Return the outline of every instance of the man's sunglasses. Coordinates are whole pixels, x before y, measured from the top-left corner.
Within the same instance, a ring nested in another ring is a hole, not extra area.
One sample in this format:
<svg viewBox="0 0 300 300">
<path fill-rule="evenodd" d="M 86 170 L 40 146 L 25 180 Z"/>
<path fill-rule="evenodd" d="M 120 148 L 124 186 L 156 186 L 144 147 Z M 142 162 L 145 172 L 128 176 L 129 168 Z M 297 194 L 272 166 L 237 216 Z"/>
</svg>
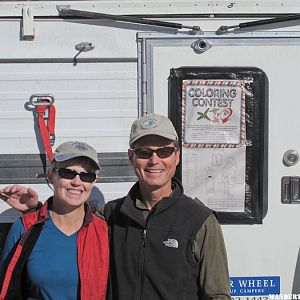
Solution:
<svg viewBox="0 0 300 300">
<path fill-rule="evenodd" d="M 131 149 L 134 151 L 138 158 L 145 159 L 149 159 L 151 156 L 152 158 L 153 153 L 156 153 L 159 158 L 166 158 L 170 157 L 173 153 L 177 151 L 178 148 L 176 147 L 160 147 L 162 148 L 155 149 L 155 150 L 143 148 Z"/>
<path fill-rule="evenodd" d="M 66 179 L 72 180 L 73 179 L 78 175 L 79 175 L 81 181 L 83 182 L 87 182 L 91 183 L 95 181 L 97 176 L 95 173 L 91 172 L 81 172 L 79 173 L 73 170 L 65 168 L 55 168 L 54 171 L 55 169 L 58 173 L 59 177 Z"/>
</svg>

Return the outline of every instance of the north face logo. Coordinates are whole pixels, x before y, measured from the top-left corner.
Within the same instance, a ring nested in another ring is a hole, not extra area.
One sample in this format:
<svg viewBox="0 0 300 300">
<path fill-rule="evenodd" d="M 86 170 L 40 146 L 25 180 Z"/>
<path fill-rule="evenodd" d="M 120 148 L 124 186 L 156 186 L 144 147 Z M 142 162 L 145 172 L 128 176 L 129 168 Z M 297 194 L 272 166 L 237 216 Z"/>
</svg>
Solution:
<svg viewBox="0 0 300 300">
<path fill-rule="evenodd" d="M 175 239 L 171 239 L 169 237 L 167 241 L 163 241 L 163 244 L 167 247 L 178 248 L 178 241 Z"/>
</svg>

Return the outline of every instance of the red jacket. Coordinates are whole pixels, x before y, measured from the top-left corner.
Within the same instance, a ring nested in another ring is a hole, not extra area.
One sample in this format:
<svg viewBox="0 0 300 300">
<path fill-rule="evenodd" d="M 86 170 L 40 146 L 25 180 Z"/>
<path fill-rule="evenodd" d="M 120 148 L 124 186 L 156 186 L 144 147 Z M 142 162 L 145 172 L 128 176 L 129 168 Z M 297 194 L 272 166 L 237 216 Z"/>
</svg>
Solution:
<svg viewBox="0 0 300 300">
<path fill-rule="evenodd" d="M 86 212 L 83 224 L 77 235 L 78 261 L 80 284 L 80 300 L 104 300 L 106 296 L 106 292 L 109 266 L 109 254 L 108 231 L 106 222 L 92 213 L 88 205 L 85 204 Z M 9 292 L 14 290 L 14 280 L 11 280 L 15 269 L 18 269 L 18 264 L 23 259 L 19 259 L 24 255 L 23 251 L 32 252 L 25 246 L 28 238 L 36 226 L 43 223 L 48 217 L 48 199 L 42 207 L 37 211 L 21 216 L 25 231 L 17 246 L 13 256 L 8 266 L 4 279 L 0 296 L 0 300 L 4 299 L 8 296 Z M 25 254 L 27 258 L 30 253 Z"/>
</svg>

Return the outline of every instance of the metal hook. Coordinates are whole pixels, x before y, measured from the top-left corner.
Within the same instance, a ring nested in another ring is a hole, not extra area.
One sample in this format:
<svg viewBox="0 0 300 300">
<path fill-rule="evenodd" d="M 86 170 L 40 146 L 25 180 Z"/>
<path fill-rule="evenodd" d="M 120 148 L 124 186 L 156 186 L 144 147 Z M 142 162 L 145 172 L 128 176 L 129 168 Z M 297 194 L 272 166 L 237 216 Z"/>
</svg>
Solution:
<svg viewBox="0 0 300 300">
<path fill-rule="evenodd" d="M 78 52 L 74 57 L 74 63 L 77 63 L 77 57 L 83 52 L 87 52 L 92 50 L 96 47 L 95 46 L 93 43 L 89 42 L 82 42 L 78 44 L 75 47 L 75 48 Z"/>
<path fill-rule="evenodd" d="M 53 95 L 49 94 L 33 94 L 32 96 L 31 94 L 29 101 L 31 105 L 36 106 L 50 106 L 54 103 L 55 99 Z M 45 100 L 47 100 L 50 102 L 45 102 Z"/>
</svg>

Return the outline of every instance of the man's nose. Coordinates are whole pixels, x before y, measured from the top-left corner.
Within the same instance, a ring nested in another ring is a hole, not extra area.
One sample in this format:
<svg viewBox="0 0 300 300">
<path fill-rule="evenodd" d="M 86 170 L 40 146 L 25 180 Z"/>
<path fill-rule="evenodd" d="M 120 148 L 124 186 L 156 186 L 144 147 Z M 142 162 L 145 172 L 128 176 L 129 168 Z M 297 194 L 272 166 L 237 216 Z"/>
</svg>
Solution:
<svg viewBox="0 0 300 300">
<path fill-rule="evenodd" d="M 153 152 L 152 156 L 150 157 L 149 162 L 153 164 L 156 164 L 160 162 L 160 159 L 156 152 Z"/>
</svg>

